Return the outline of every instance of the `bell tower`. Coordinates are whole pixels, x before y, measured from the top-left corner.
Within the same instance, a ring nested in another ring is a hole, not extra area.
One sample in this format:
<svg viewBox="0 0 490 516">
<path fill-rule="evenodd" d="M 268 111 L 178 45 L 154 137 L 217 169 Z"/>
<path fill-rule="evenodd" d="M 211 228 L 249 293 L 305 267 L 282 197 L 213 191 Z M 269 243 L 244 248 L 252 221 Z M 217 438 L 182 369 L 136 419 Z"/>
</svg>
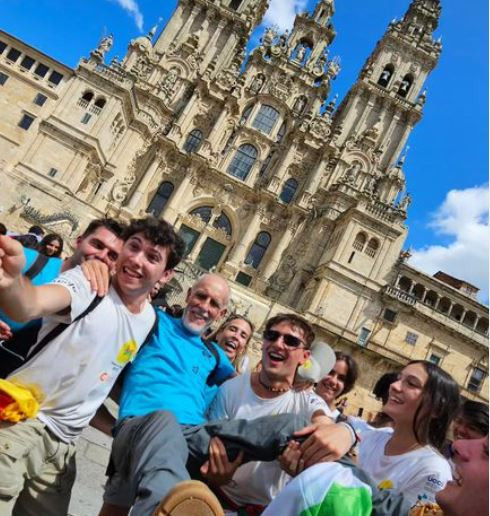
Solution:
<svg viewBox="0 0 490 516">
<path fill-rule="evenodd" d="M 394 19 L 366 62 L 356 82 L 349 92 L 337 111 L 334 123 L 335 129 L 339 134 L 339 144 L 356 137 L 375 126 L 378 131 L 376 144 L 380 157 L 380 167 L 392 166 L 397 160 L 414 126 L 422 118 L 422 108 L 426 99 L 426 92 L 422 89 L 429 74 L 437 64 L 442 47 L 440 39 L 434 40 L 433 33 L 437 28 L 441 10 L 440 0 L 413 0 L 403 18 L 398 21 Z"/>
</svg>

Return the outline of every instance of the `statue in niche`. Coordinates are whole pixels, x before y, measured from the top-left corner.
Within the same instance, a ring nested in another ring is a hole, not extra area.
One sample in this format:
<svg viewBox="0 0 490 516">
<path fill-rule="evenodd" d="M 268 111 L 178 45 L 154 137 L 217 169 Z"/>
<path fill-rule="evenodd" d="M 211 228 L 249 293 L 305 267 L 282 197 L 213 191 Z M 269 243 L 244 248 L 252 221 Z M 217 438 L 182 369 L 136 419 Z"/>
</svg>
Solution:
<svg viewBox="0 0 490 516">
<path fill-rule="evenodd" d="M 267 294 L 272 297 L 277 297 L 289 286 L 297 271 L 296 260 L 292 255 L 287 255 L 285 259 L 274 274 L 269 278 L 269 286 L 267 289 Z"/>
<path fill-rule="evenodd" d="M 109 52 L 113 45 L 113 36 L 114 35 L 110 34 L 107 36 L 102 38 L 102 39 L 97 47 L 95 51 L 99 56 L 103 58 L 106 54 L 108 52 Z"/>
<path fill-rule="evenodd" d="M 288 45 L 289 31 L 287 30 L 279 37 L 279 41 L 278 45 L 283 52 L 287 51 Z"/>
<path fill-rule="evenodd" d="M 361 167 L 359 163 L 354 163 L 351 167 L 347 169 L 343 177 L 345 183 L 348 184 L 352 185 L 354 184 L 356 180 Z"/>
<path fill-rule="evenodd" d="M 306 53 L 306 49 L 305 45 L 300 45 L 297 52 L 296 56 L 296 60 L 300 63 L 302 63 L 305 57 Z"/>
<path fill-rule="evenodd" d="M 255 94 L 259 93 L 264 83 L 264 77 L 262 74 L 258 74 L 254 78 L 250 87 L 251 92 Z"/>
<path fill-rule="evenodd" d="M 294 113 L 300 114 L 304 111 L 307 101 L 305 96 L 300 96 L 295 102 L 293 109 Z"/>
<path fill-rule="evenodd" d="M 136 179 L 134 174 L 131 173 L 123 178 L 122 180 L 117 180 L 114 185 L 111 194 L 112 199 L 117 203 L 122 203 L 126 198 L 132 185 Z"/>
<path fill-rule="evenodd" d="M 177 80 L 179 76 L 177 68 L 171 68 L 163 78 L 160 83 L 160 87 L 162 91 L 167 97 L 171 96 L 174 92 Z"/>
<path fill-rule="evenodd" d="M 366 185 L 365 190 L 368 194 L 374 195 L 376 194 L 377 186 L 377 180 L 375 176 L 372 176 L 369 180 Z"/>
<path fill-rule="evenodd" d="M 328 51 L 327 49 L 327 53 L 322 53 L 317 59 L 314 66 L 313 71 L 315 75 L 322 75 L 324 71 L 325 66 L 328 60 Z"/>
<path fill-rule="evenodd" d="M 407 193 L 402 199 L 399 204 L 398 209 L 399 207 L 399 210 L 406 212 L 411 203 L 411 198 L 410 194 Z"/>
</svg>

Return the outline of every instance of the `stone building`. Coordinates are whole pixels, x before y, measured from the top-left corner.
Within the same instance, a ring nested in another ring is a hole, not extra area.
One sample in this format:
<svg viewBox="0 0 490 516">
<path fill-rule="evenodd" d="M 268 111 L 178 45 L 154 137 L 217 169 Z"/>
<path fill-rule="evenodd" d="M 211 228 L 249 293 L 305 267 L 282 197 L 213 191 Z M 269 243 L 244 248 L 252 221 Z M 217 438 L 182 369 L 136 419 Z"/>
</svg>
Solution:
<svg viewBox="0 0 490 516">
<path fill-rule="evenodd" d="M 0 192 L 2 219 L 24 227 L 34 221 L 69 238 L 90 219 L 107 214 L 125 219 L 150 212 L 176 225 L 189 247 L 182 274 L 173 283 L 170 298 L 176 301 L 202 269 L 219 271 L 231 281 L 234 309 L 247 313 L 259 326 L 273 313 L 293 310 L 305 315 L 314 325 L 318 336 L 336 348 L 350 351 L 361 364 L 360 386 L 350 398 L 350 412 L 367 414 L 379 408 L 370 392 L 378 376 L 414 358 L 427 359 L 440 364 L 458 380 L 466 397 L 488 400 L 488 310 L 474 298 L 477 288 L 442 273 L 430 276 L 409 266 L 403 247 L 407 234 L 405 222 L 411 198 L 406 192 L 403 150 L 413 127 L 421 120 L 426 96 L 423 85 L 440 58 L 441 43 L 433 38 L 441 11 L 440 0 L 413 0 L 402 18 L 391 22 L 340 105 L 329 99 L 330 83 L 340 71 L 339 58 L 329 56 L 329 46 L 335 37 L 333 0 L 319 0 L 312 13 L 297 14 L 291 33 L 266 28 L 258 46 L 247 56 L 246 44 L 266 11 L 268 0 L 181 0 L 164 30 L 131 40 L 124 59 L 104 62 L 114 40 L 108 35 L 73 71 L 4 32 L 0 32 L 0 148 L 3 187 Z"/>
</svg>

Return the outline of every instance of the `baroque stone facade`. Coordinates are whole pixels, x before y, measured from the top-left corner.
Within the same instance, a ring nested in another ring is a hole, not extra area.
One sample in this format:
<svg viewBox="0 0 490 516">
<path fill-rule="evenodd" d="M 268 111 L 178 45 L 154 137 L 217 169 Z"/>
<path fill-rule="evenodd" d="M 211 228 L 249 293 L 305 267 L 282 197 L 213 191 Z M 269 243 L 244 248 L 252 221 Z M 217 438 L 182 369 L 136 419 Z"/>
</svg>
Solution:
<svg viewBox="0 0 490 516">
<path fill-rule="evenodd" d="M 178 302 L 189 284 L 203 269 L 219 271 L 231 281 L 234 309 L 248 314 L 259 328 L 267 317 L 281 311 L 297 311 L 312 321 L 318 336 L 336 348 L 350 351 L 361 364 L 360 388 L 350 398 L 350 412 L 369 414 L 379 407 L 369 392 L 380 375 L 414 358 L 436 361 L 459 381 L 466 397 L 488 400 L 488 310 L 475 300 L 475 288 L 443 275 L 432 277 L 411 267 L 403 250 L 410 197 L 406 192 L 403 149 L 412 129 L 421 118 L 426 97 L 423 85 L 439 59 L 441 44 L 433 38 L 441 10 L 439 0 L 413 0 L 401 20 L 392 21 L 341 104 L 329 99 L 330 83 L 340 71 L 339 58 L 329 56 L 329 46 L 335 37 L 333 0 L 319 0 L 312 13 L 297 14 L 291 34 L 267 27 L 258 46 L 247 57 L 246 44 L 267 10 L 267 0 L 181 0 L 168 23 L 158 37 L 155 30 L 130 42 L 124 59 L 104 62 L 114 40 L 108 35 L 73 71 L 4 32 L 0 32 L 0 147 L 2 182 L 0 197 L 1 217 L 9 223 L 26 226 L 34 221 L 69 238 L 91 219 L 105 214 L 126 219 L 149 212 L 173 222 L 187 242 L 189 254 L 169 296 Z"/>
</svg>

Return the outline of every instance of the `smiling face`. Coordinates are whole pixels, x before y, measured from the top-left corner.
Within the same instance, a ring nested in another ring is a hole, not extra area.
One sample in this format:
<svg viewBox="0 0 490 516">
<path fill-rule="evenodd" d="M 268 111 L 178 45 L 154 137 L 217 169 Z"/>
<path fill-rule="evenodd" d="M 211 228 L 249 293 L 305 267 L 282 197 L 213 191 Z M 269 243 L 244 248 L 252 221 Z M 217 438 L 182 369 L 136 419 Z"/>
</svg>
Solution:
<svg viewBox="0 0 490 516">
<path fill-rule="evenodd" d="M 55 239 L 45 245 L 45 252 L 47 256 L 58 256 L 59 253 L 61 248 L 61 243 L 59 240 Z"/>
<path fill-rule="evenodd" d="M 443 510 L 445 516 L 488 515 L 489 493 L 488 487 L 489 479 L 488 448 L 488 436 L 477 439 L 455 441 L 452 446 L 454 454 L 452 459 L 454 464 L 453 471 L 454 480 L 447 483 L 445 488 L 436 494 L 436 500 Z"/>
<path fill-rule="evenodd" d="M 282 336 L 274 341 L 270 341 L 264 338 L 262 352 L 262 368 L 265 372 L 270 380 L 279 381 L 287 381 L 292 384 L 296 373 L 296 369 L 306 361 L 310 355 L 310 350 L 305 348 L 305 336 L 303 330 L 297 326 L 287 321 L 284 321 L 272 326 L 270 330 L 277 332 L 283 335 L 291 335 L 300 339 L 301 343 L 300 347 L 293 347 L 286 345 Z"/>
<path fill-rule="evenodd" d="M 216 336 L 216 340 L 231 362 L 235 360 L 237 356 L 243 352 L 251 336 L 252 330 L 249 323 L 242 319 L 238 318 L 236 319 L 231 319 L 221 331 Z"/>
<path fill-rule="evenodd" d="M 225 280 L 217 275 L 209 274 L 200 279 L 188 292 L 182 322 L 186 329 L 192 333 L 197 334 L 201 334 L 210 327 L 212 323 L 225 315 L 227 310 L 227 306 L 229 299 L 229 288 Z"/>
<path fill-rule="evenodd" d="M 115 269 L 115 265 L 123 246 L 123 240 L 116 235 L 111 231 L 105 227 L 101 226 L 87 236 L 78 238 L 75 250 L 72 259 L 74 265 L 79 265 L 87 260 L 97 259 L 105 263 L 109 268 L 112 273 Z"/>
<path fill-rule="evenodd" d="M 343 360 L 337 360 L 332 370 L 326 376 L 321 379 L 314 391 L 330 406 L 335 404 L 335 399 L 343 393 L 348 373 L 348 364 Z"/>
<path fill-rule="evenodd" d="M 389 394 L 387 403 L 383 407 L 383 412 L 388 415 L 394 420 L 395 424 L 404 424 L 412 426 L 416 412 L 421 402 L 425 385 L 428 379 L 428 375 L 423 365 L 419 363 L 407 365 L 400 373 L 397 380 L 389 386 Z"/>
<path fill-rule="evenodd" d="M 168 254 L 168 248 L 153 244 L 140 233 L 136 233 L 127 240 L 124 245 L 116 265 L 116 274 L 115 279 L 120 291 L 124 294 L 133 298 L 136 296 L 147 296 L 157 281 L 164 283 L 170 279 L 174 270 L 166 270 Z"/>
</svg>

